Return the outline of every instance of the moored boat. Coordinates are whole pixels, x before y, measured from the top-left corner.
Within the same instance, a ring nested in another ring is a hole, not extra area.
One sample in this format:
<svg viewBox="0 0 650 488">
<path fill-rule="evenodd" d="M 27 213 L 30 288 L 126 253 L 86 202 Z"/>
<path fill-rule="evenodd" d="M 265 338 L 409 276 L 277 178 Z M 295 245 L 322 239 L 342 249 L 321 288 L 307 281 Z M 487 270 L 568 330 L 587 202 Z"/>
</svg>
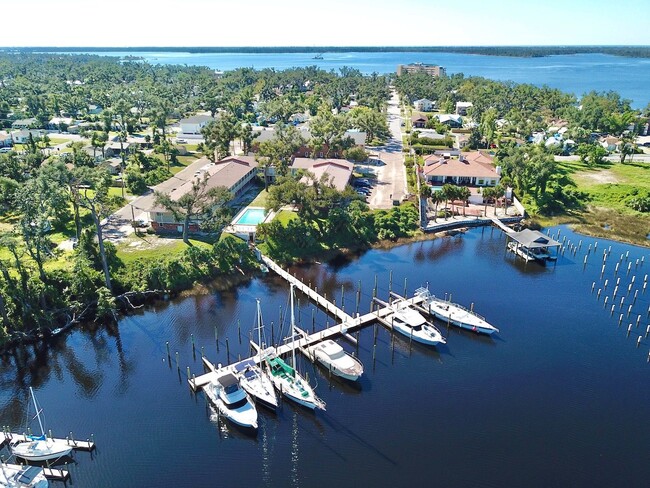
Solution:
<svg viewBox="0 0 650 488">
<path fill-rule="evenodd" d="M 42 419 L 41 418 L 42 411 L 39 406 L 32 388 L 30 386 L 30 392 L 41 432 L 40 436 L 31 435 L 15 436 L 10 444 L 10 449 L 13 455 L 29 461 L 44 461 L 58 459 L 69 454 L 73 448 L 66 440 L 60 439 L 54 439 L 46 435 Z"/>
<path fill-rule="evenodd" d="M 500 330 L 492 325 L 484 318 L 472 310 L 469 310 L 459 304 L 449 301 L 440 299 L 430 294 L 428 288 L 421 288 L 416 291 L 416 296 L 422 296 L 424 299 L 422 305 L 430 314 L 443 321 L 456 326 L 479 333 L 490 335 Z"/>
<path fill-rule="evenodd" d="M 256 408 L 240 385 L 238 378 L 231 373 L 227 372 L 215 379 L 204 387 L 204 391 L 214 406 L 217 408 L 218 412 L 232 422 L 242 427 L 252 429 L 257 429 L 258 425 L 257 421 L 258 419 Z"/>
<path fill-rule="evenodd" d="M 44 474 L 43 468 L 36 466 L 23 466 L 11 464 L 6 464 L 0 461 L 0 486 L 11 488 L 47 488 L 49 483 Z"/>
<path fill-rule="evenodd" d="M 363 365 L 358 359 L 347 353 L 339 344 L 329 339 L 308 348 L 307 351 L 310 357 L 319 362 L 333 374 L 342 378 L 352 381 L 356 381 L 363 373 Z"/>
<path fill-rule="evenodd" d="M 399 332 L 417 342 L 428 345 L 445 344 L 446 340 L 435 326 L 427 322 L 425 318 L 405 300 L 397 299 L 391 304 L 392 312 L 386 317 L 386 321 L 392 325 L 393 329 Z"/>
<path fill-rule="evenodd" d="M 292 349 L 292 365 L 288 364 L 278 356 L 271 349 L 266 351 L 265 359 L 268 369 L 270 377 L 275 387 L 287 398 L 303 406 L 313 410 L 318 408 L 319 409 L 325 410 L 325 403 L 315 395 L 314 391 L 307 381 L 300 375 L 296 368 L 295 347 L 295 337 L 296 333 L 294 311 L 294 285 L 292 284 L 290 290 L 291 327 Z"/>
<path fill-rule="evenodd" d="M 278 405 L 278 400 L 274 388 L 273 383 L 263 368 L 264 361 L 262 355 L 262 333 L 263 325 L 259 298 L 257 301 L 257 326 L 259 351 L 257 357 L 234 364 L 232 368 L 235 375 L 239 378 L 242 388 L 256 401 L 268 408 L 275 411 Z"/>
</svg>

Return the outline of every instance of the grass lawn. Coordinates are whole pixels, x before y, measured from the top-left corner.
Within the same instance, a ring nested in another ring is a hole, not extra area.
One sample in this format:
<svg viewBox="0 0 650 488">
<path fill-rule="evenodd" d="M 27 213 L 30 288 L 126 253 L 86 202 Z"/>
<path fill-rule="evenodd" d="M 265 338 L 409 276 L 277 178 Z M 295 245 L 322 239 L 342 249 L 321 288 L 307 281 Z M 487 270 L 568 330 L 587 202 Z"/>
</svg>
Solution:
<svg viewBox="0 0 650 488">
<path fill-rule="evenodd" d="M 71 140 L 62 138 L 50 137 L 50 145 L 53 146 L 57 145 L 71 142 Z"/>
<path fill-rule="evenodd" d="M 646 246 L 650 245 L 647 237 L 650 232 L 650 215 L 638 212 L 627 206 L 627 201 L 637 194 L 643 195 L 650 192 L 650 164 L 633 162 L 624 164 L 613 162 L 606 162 L 596 167 L 589 167 L 579 161 L 563 161 L 557 163 L 558 169 L 575 182 L 578 190 L 589 194 L 587 211 L 551 219 L 540 219 L 541 225 L 551 225 L 561 223 L 572 223 L 577 231 L 590 235 L 609 238 Z"/>
<path fill-rule="evenodd" d="M 249 206 L 260 207 L 265 208 L 266 206 L 268 196 L 268 192 L 266 190 L 262 190 L 253 200 L 249 205 Z"/>
<path fill-rule="evenodd" d="M 274 219 L 275 220 L 279 221 L 283 226 L 287 226 L 288 222 L 294 219 L 298 218 L 296 212 L 285 210 L 280 210 Z"/>
<path fill-rule="evenodd" d="M 167 238 L 149 234 L 142 234 L 138 236 L 132 235 L 117 245 L 117 257 L 123 261 L 126 266 L 138 259 L 155 260 L 160 260 L 165 257 L 177 254 L 183 252 L 188 246 L 183 242 L 182 238 Z M 209 242 L 190 238 L 190 242 L 195 246 L 208 248 L 213 245 Z"/>
</svg>

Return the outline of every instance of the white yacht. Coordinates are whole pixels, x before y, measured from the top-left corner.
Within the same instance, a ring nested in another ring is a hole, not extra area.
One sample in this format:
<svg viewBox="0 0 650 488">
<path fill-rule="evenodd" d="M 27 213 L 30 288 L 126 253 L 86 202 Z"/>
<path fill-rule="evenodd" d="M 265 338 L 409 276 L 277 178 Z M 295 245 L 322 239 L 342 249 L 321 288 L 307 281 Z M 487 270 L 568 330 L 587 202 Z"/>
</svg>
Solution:
<svg viewBox="0 0 650 488">
<path fill-rule="evenodd" d="M 307 350 L 309 357 L 325 366 L 332 374 L 351 381 L 356 381 L 363 373 L 363 365 L 359 360 L 345 351 L 341 346 L 331 339 L 329 339 L 308 348 Z"/>
<path fill-rule="evenodd" d="M 10 444 L 10 449 L 13 455 L 29 461 L 43 461 L 57 459 L 67 455 L 72 451 L 73 447 L 66 440 L 50 438 L 46 436 L 41 415 L 42 411 L 37 402 L 32 388 L 30 386 L 30 392 L 35 409 L 41 432 L 39 436 L 32 435 L 14 436 Z"/>
<path fill-rule="evenodd" d="M 270 409 L 275 411 L 278 406 L 278 400 L 274 388 L 273 383 L 262 367 L 264 363 L 262 356 L 262 331 L 263 325 L 261 313 L 260 302 L 258 298 L 257 303 L 257 326 L 259 351 L 256 359 L 249 359 L 235 364 L 232 368 L 235 375 L 239 378 L 241 387 L 256 401 Z"/>
<path fill-rule="evenodd" d="M 514 241 L 510 241 L 507 245 L 508 250 L 514 253 L 521 258 L 526 262 L 529 262 L 537 259 L 542 260 L 533 254 L 531 250 L 520 245 Z"/>
<path fill-rule="evenodd" d="M 204 387 L 204 391 L 219 413 L 234 423 L 244 428 L 257 429 L 258 425 L 257 420 L 257 412 L 254 404 L 251 402 L 246 393 L 240 386 L 239 381 L 236 376 L 231 373 L 225 373 Z"/>
<path fill-rule="evenodd" d="M 291 322 L 292 348 L 292 365 L 288 364 L 273 352 L 266 350 L 265 361 L 269 369 L 270 377 L 275 387 L 285 396 L 289 399 L 303 406 L 313 410 L 317 408 L 325 411 L 325 403 L 316 396 L 312 388 L 309 384 L 299 373 L 296 368 L 295 349 L 295 338 L 296 332 L 295 327 L 294 308 L 293 304 L 294 298 L 294 286 L 292 283 L 290 296 L 291 304 Z"/>
<path fill-rule="evenodd" d="M 468 330 L 489 335 L 499 331 L 499 329 L 487 322 L 482 316 L 455 303 L 437 298 L 429 293 L 428 289 L 424 288 L 417 289 L 415 294 L 425 296 L 422 305 L 432 315 L 443 321 Z"/>
<path fill-rule="evenodd" d="M 23 466 L 11 464 L 6 464 L 0 461 L 0 486 L 11 488 L 45 488 L 49 487 L 49 483 L 44 474 L 43 468 L 36 466 Z"/>
<path fill-rule="evenodd" d="M 426 319 L 405 300 L 397 299 L 391 304 L 392 312 L 385 318 L 393 327 L 393 329 L 399 332 L 417 342 L 424 344 L 431 345 L 443 344 L 447 342 L 439 330 L 434 326 L 426 321 Z"/>
</svg>

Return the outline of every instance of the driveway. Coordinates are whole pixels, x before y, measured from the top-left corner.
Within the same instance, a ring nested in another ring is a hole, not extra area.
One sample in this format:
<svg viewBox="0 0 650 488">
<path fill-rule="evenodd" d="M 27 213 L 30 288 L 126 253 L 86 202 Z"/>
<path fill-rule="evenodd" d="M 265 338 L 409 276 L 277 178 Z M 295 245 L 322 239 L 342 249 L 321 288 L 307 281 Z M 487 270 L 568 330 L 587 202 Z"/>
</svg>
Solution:
<svg viewBox="0 0 650 488">
<path fill-rule="evenodd" d="M 391 137 L 384 146 L 368 148 L 370 152 L 378 154 L 382 163 L 375 167 L 377 182 L 369 198 L 369 204 L 371 208 L 392 208 L 393 197 L 399 199 L 407 193 L 406 175 L 402 150 L 402 138 L 401 127 L 402 119 L 400 115 L 399 100 L 397 92 L 393 90 L 391 98 L 388 103 L 387 114 Z"/>
</svg>

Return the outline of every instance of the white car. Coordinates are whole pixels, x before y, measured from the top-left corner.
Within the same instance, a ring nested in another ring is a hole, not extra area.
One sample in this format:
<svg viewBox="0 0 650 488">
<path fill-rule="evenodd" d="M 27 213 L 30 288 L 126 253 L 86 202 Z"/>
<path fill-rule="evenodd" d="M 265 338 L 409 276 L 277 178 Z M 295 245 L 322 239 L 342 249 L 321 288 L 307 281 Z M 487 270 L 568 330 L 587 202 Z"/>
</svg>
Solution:
<svg viewBox="0 0 650 488">
<path fill-rule="evenodd" d="M 183 139 L 176 139 L 176 143 L 179 144 L 186 144 L 187 142 L 187 140 Z"/>
</svg>

